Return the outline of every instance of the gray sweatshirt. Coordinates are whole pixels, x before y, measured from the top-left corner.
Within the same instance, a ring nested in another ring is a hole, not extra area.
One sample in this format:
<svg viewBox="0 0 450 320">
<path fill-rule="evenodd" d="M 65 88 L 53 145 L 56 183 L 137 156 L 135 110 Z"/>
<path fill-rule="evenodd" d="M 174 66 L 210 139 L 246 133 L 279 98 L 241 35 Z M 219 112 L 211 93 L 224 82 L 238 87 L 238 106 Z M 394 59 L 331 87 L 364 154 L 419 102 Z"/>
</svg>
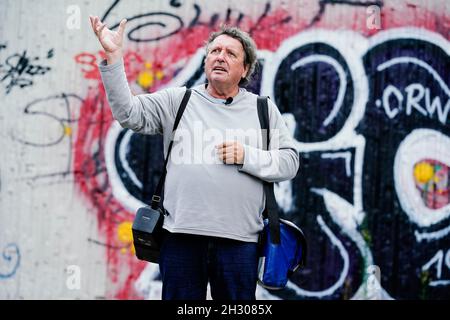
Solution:
<svg viewBox="0 0 450 320">
<path fill-rule="evenodd" d="M 260 126 L 257 110 L 257 96 L 241 88 L 230 104 L 224 104 L 224 100 L 212 97 L 206 90 L 206 85 L 200 85 L 193 88 L 191 97 L 175 134 L 171 134 L 178 108 L 185 92 L 186 88 L 167 88 L 151 94 L 132 95 L 126 77 L 123 60 L 108 66 L 104 60 L 99 66 L 108 101 L 114 117 L 122 127 L 144 134 L 163 134 L 164 148 L 164 156 L 166 156 L 170 140 L 174 142 L 168 165 L 164 191 L 165 196 L 163 205 L 169 214 L 164 221 L 164 228 L 171 232 L 221 237 L 250 242 L 257 242 L 259 233 L 263 227 L 262 218 L 265 202 L 262 180 L 277 182 L 294 178 L 299 168 L 299 157 L 295 144 L 277 107 L 269 99 L 270 137 L 270 151 L 263 150 Z M 244 147 L 244 163 L 240 165 L 234 164 L 226 164 L 219 160 L 215 146 L 220 143 L 234 140 L 241 142 Z"/>
</svg>

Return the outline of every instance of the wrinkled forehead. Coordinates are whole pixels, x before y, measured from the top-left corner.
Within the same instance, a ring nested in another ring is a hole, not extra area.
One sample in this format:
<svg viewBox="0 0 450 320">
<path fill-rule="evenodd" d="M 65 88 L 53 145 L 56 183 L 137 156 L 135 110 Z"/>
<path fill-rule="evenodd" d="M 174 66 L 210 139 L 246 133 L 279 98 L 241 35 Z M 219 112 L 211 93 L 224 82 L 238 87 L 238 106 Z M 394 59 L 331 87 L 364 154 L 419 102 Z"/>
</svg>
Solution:
<svg viewBox="0 0 450 320">
<path fill-rule="evenodd" d="M 240 41 L 239 40 L 227 35 L 221 35 L 217 37 L 209 44 L 208 49 L 211 50 L 211 48 L 219 47 L 223 47 L 231 49 L 235 51 L 241 52 L 244 53 L 244 49 Z"/>
</svg>

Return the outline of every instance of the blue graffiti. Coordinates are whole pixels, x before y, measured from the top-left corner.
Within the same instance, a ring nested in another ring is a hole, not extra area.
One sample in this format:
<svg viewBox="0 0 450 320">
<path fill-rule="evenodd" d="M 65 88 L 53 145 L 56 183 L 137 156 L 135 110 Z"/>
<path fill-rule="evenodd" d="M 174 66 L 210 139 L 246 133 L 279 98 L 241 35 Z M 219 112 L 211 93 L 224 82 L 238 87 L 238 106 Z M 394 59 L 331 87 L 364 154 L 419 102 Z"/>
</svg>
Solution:
<svg viewBox="0 0 450 320">
<path fill-rule="evenodd" d="M 2 257 L 0 261 L 0 280 L 9 278 L 15 275 L 16 272 L 19 267 L 21 258 L 20 251 L 16 243 L 8 243 L 3 250 Z"/>
</svg>

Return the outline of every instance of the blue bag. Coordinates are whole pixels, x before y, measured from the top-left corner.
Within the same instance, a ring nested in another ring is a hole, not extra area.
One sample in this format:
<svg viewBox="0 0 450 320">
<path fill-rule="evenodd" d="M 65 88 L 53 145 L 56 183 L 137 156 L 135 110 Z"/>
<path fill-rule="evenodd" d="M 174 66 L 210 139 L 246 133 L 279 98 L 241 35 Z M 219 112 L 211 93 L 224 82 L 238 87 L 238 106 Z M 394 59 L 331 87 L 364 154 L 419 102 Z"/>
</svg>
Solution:
<svg viewBox="0 0 450 320">
<path fill-rule="evenodd" d="M 291 222 L 283 219 L 279 219 L 279 210 L 274 193 L 274 184 L 263 180 L 263 187 L 266 198 L 265 208 L 263 212 L 264 222 L 264 228 L 260 235 L 260 258 L 258 270 L 258 283 L 262 286 L 268 289 L 283 289 L 287 283 L 288 279 L 300 266 L 304 266 L 306 262 L 307 246 L 305 237 L 301 229 Z M 270 132 L 268 106 L 267 97 L 258 97 L 257 102 L 258 115 L 263 133 L 263 146 L 265 150 L 269 150 L 270 138 Z"/>
<path fill-rule="evenodd" d="M 268 219 L 264 219 L 264 229 L 261 235 L 261 251 L 258 269 L 258 284 L 267 289 L 275 290 L 284 288 L 290 276 L 301 267 L 305 265 L 307 252 L 306 239 L 301 229 L 291 222 L 283 219 L 279 219 L 280 243 L 278 244 L 273 243 L 271 238 Z"/>
</svg>

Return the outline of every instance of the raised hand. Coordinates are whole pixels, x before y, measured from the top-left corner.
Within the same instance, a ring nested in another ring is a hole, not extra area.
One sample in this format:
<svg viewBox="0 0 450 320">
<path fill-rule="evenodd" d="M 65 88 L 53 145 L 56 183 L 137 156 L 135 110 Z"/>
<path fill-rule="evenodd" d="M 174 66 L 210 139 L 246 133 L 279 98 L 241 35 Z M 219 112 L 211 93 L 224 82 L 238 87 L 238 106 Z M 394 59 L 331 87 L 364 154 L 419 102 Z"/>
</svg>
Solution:
<svg viewBox="0 0 450 320">
<path fill-rule="evenodd" d="M 92 28 L 98 39 L 100 43 L 105 51 L 107 58 L 108 64 L 111 64 L 118 60 L 122 57 L 123 41 L 123 36 L 127 19 L 123 19 L 120 23 L 119 27 L 117 31 L 112 31 L 105 25 L 107 24 L 101 22 L 98 16 L 89 16 Z"/>
</svg>

